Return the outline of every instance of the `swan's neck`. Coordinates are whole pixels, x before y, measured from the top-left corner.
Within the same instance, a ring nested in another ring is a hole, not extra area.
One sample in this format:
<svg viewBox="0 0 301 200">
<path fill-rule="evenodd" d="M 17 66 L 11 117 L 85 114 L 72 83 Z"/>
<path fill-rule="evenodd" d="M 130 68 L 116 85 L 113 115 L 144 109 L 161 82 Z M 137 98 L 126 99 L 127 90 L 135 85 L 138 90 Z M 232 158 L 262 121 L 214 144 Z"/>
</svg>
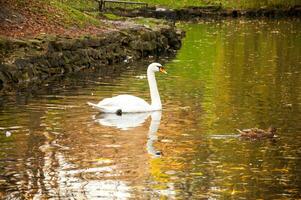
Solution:
<svg viewBox="0 0 301 200">
<path fill-rule="evenodd" d="M 155 75 L 153 71 L 148 69 L 147 72 L 147 76 L 150 90 L 151 100 L 151 109 L 154 110 L 161 110 L 162 108 L 161 102 L 157 86 Z"/>
</svg>

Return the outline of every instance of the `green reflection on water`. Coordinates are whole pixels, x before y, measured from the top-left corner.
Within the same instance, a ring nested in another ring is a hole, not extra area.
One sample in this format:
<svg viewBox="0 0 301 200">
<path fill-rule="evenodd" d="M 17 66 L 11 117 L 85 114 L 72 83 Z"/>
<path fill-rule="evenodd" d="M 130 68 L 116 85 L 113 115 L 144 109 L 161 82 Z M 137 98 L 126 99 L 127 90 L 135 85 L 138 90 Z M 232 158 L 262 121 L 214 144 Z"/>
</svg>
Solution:
<svg viewBox="0 0 301 200">
<path fill-rule="evenodd" d="M 167 88 L 173 90 L 175 85 L 181 92 L 183 101 L 187 100 L 186 105 L 199 105 L 192 109 L 203 113 L 199 118 L 202 127 L 206 127 L 208 132 L 231 132 L 237 127 L 251 127 L 255 126 L 266 127 L 273 124 L 286 129 L 296 126 L 300 118 L 299 112 L 300 100 L 300 44 L 300 31 L 299 20 L 292 23 L 285 21 L 250 21 L 239 20 L 235 21 L 222 21 L 211 23 L 183 25 L 187 32 L 183 47 L 179 52 L 175 62 L 170 63 L 171 73 L 177 76 Z"/>
</svg>

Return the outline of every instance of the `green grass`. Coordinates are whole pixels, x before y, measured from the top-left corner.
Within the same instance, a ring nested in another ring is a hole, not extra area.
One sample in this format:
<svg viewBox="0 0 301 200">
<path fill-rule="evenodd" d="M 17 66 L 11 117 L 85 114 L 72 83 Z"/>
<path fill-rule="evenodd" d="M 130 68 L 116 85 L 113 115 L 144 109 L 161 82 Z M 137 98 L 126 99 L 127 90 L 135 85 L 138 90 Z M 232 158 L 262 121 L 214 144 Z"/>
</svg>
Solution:
<svg viewBox="0 0 301 200">
<path fill-rule="evenodd" d="M 77 0 L 73 1 L 78 3 L 73 4 L 70 0 L 64 0 L 66 1 L 60 0 L 50 0 L 50 5 L 52 6 L 63 13 L 64 22 L 68 25 L 76 25 L 80 27 L 83 27 L 87 25 L 92 25 L 99 26 L 101 22 L 97 19 L 98 13 L 94 12 L 89 13 L 87 12 L 81 11 L 90 6 L 88 3 L 87 6 L 86 6 L 82 3 L 86 1 L 83 0 Z"/>
<path fill-rule="evenodd" d="M 98 9 L 98 2 L 97 4 L 96 0 L 56 0 L 62 3 L 71 7 L 80 11 L 97 11 Z"/>
<path fill-rule="evenodd" d="M 114 14 L 109 13 L 105 13 L 103 14 L 107 19 L 112 20 L 119 20 L 124 18 L 119 16 L 118 16 Z"/>
<path fill-rule="evenodd" d="M 230 8 L 255 8 L 253 9 L 260 8 L 286 8 L 300 4 L 300 2 L 299 0 L 229 0 L 227 1 L 220 1 L 223 6 Z"/>
</svg>

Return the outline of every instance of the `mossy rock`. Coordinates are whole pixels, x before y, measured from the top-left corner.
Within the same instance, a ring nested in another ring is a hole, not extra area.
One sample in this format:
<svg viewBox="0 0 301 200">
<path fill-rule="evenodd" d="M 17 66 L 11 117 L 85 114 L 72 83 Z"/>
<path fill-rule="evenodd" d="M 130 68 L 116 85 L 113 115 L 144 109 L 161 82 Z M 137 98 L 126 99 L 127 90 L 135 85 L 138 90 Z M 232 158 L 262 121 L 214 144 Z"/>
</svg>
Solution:
<svg viewBox="0 0 301 200">
<path fill-rule="evenodd" d="M 27 40 L 30 45 L 33 46 L 40 46 L 43 42 L 43 41 L 36 39 L 31 39 Z"/>
<path fill-rule="evenodd" d="M 23 40 L 15 39 L 14 38 L 11 42 L 12 47 L 15 48 L 19 48 L 30 47 L 30 42 Z"/>
<path fill-rule="evenodd" d="M 146 41 L 148 42 L 143 42 L 143 50 L 151 51 L 155 50 L 157 46 L 156 43 L 157 42 L 151 41 Z"/>
<path fill-rule="evenodd" d="M 80 42 L 82 43 L 84 47 L 99 47 L 101 44 L 101 42 L 99 38 L 87 38 L 85 39 L 84 39 Z"/>
<path fill-rule="evenodd" d="M 87 50 L 87 54 L 88 56 L 94 58 L 92 59 L 97 59 L 101 58 L 100 52 L 96 49 L 90 48 L 88 49 Z"/>
<path fill-rule="evenodd" d="M 8 40 L 4 38 L 1 38 L 0 36 L 0 53 L 2 51 L 6 51 L 7 47 Z"/>
<path fill-rule="evenodd" d="M 131 48 L 135 50 L 139 50 L 143 49 L 143 42 L 140 40 L 134 40 L 129 43 L 130 48 Z"/>
<path fill-rule="evenodd" d="M 150 41 L 154 38 L 151 36 L 154 36 L 150 33 L 152 32 L 145 32 L 141 34 L 141 39 L 145 41 Z"/>
</svg>

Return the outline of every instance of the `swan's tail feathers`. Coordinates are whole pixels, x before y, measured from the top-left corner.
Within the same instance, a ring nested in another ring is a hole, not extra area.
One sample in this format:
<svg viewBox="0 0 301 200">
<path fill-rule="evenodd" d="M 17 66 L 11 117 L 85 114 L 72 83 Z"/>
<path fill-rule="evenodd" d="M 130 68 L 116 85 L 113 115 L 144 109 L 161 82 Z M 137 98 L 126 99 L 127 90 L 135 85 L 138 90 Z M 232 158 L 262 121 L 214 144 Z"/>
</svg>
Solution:
<svg viewBox="0 0 301 200">
<path fill-rule="evenodd" d="M 89 102 L 87 102 L 88 105 L 96 109 L 102 111 L 100 112 L 105 112 L 105 108 L 103 108 L 100 106 L 96 104 Z"/>
<path fill-rule="evenodd" d="M 99 105 L 89 102 L 87 102 L 88 105 L 94 107 L 94 108 L 98 106 Z"/>
<path fill-rule="evenodd" d="M 96 109 L 102 112 L 107 113 L 116 113 L 118 109 L 118 108 L 106 106 L 102 106 L 98 104 L 90 103 L 92 102 L 87 102 L 87 104 Z"/>
</svg>

